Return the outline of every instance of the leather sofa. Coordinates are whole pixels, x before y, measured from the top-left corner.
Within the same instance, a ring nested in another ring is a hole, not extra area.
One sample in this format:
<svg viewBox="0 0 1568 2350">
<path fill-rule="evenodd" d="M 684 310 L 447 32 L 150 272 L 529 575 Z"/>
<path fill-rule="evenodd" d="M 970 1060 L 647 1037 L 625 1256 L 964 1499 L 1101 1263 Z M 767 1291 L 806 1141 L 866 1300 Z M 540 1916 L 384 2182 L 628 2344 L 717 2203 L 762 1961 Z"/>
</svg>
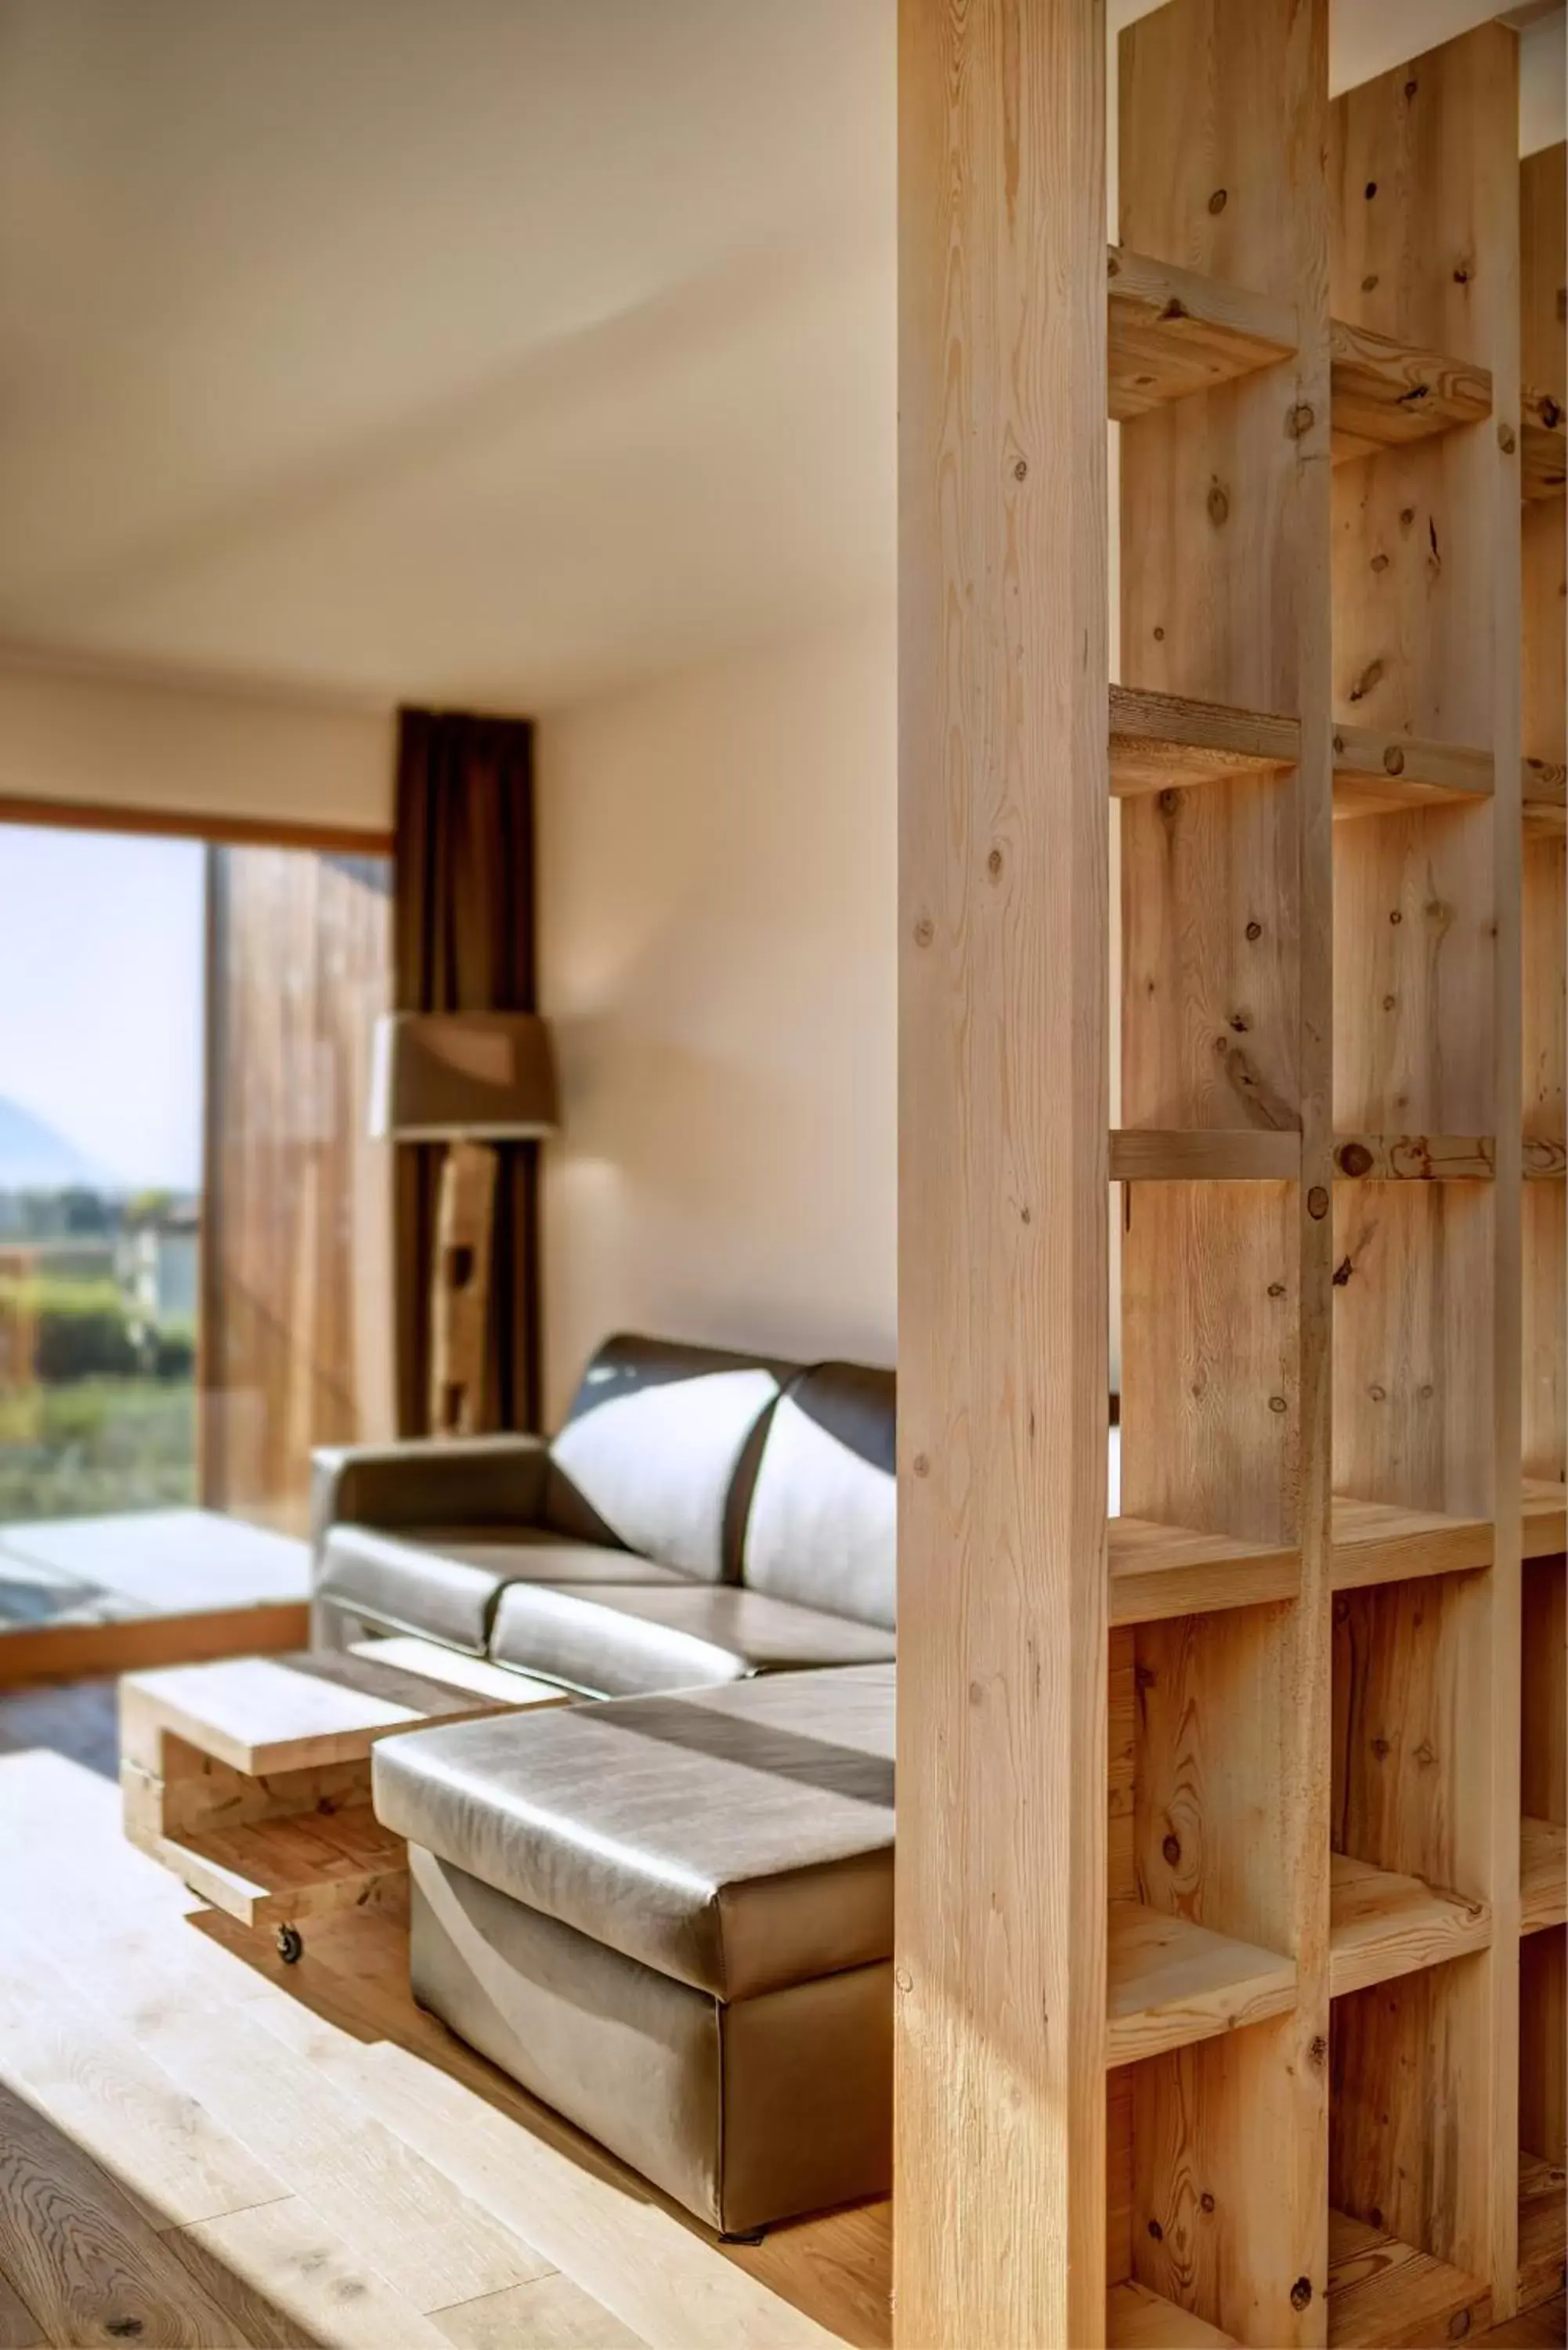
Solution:
<svg viewBox="0 0 1568 2350">
<path fill-rule="evenodd" d="M 551 1443 L 527 1435 L 324 1451 L 316 1456 L 313 1497 L 315 1638 L 323 1646 L 384 1631 L 409 1631 L 591 1696 L 639 1695 L 774 1671 L 886 1661 L 894 1656 L 893 1374 L 838 1362 L 811 1367 L 625 1335 L 607 1340 L 588 1364 L 564 1428 Z"/>
<path fill-rule="evenodd" d="M 472 2045 L 721 2232 L 749 2233 L 794 2214 L 885 2191 L 890 2176 L 895 1547 L 893 1375 L 840 1362 L 811 1367 L 622 1336 L 595 1355 L 559 1435 L 344 1450 L 317 1455 L 315 1494 L 316 1637 L 331 1644 L 375 1631 L 409 1630 L 604 1701 L 451 1725 L 383 1742 L 372 1763 L 377 1814 L 410 1844 L 411 1980 L 416 1996 Z"/>
</svg>

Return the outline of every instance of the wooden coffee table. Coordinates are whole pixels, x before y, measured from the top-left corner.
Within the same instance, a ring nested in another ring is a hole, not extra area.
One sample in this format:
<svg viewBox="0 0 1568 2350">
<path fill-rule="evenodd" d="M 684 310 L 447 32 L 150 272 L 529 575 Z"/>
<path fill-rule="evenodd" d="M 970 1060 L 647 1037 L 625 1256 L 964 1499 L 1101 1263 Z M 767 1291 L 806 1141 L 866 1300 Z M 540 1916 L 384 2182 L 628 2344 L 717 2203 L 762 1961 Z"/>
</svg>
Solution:
<svg viewBox="0 0 1568 2350">
<path fill-rule="evenodd" d="M 302 1955 L 304 1923 L 382 1898 L 407 1881 L 406 1846 L 376 1819 L 370 1803 L 370 1753 L 379 1740 L 436 1723 L 567 1702 L 560 1690 L 413 1638 L 361 1642 L 350 1650 L 250 1657 L 138 1673 L 123 1679 L 120 1693 L 120 1766 L 125 1832 L 130 1841 L 174 1870 L 192 1891 L 248 1927 L 275 1929 L 280 1954 L 290 1962 Z"/>
</svg>

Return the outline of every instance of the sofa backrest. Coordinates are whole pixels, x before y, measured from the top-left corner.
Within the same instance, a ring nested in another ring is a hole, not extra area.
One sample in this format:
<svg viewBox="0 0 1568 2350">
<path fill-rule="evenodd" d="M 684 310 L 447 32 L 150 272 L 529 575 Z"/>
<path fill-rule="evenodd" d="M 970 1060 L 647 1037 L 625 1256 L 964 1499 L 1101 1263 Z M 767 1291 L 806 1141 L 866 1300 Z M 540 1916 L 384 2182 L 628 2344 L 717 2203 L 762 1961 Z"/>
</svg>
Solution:
<svg viewBox="0 0 1568 2350">
<path fill-rule="evenodd" d="M 590 1360 L 565 1424 L 551 1444 L 542 1516 L 552 1531 L 583 1540 L 617 1544 L 703 1582 L 732 1580 L 739 1574 L 741 1536 L 766 1419 L 797 1367 L 773 1359 L 624 1333 L 607 1339 Z"/>
<path fill-rule="evenodd" d="M 896 1620 L 895 1376 L 891 1371 L 831 1361 L 803 1371 L 785 1391 L 767 1423 L 742 1539 L 742 1580 L 750 1586 L 781 1598 L 891 1629 Z"/>
</svg>

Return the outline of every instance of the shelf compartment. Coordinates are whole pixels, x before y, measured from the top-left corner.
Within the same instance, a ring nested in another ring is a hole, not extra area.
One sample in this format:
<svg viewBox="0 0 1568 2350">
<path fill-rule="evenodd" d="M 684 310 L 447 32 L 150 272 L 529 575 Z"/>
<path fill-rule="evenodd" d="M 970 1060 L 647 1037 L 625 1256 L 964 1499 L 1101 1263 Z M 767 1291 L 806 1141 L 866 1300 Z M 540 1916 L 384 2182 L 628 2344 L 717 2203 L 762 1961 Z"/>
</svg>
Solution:
<svg viewBox="0 0 1568 2350">
<path fill-rule="evenodd" d="M 161 1837 L 159 1856 L 193 1892 L 247 1928 L 257 1929 L 300 1922 L 365 1904 L 381 1891 L 403 1886 L 407 1872 L 406 1844 L 381 1825 L 367 1803 L 329 1814 L 266 1819 L 215 1832 Z"/>
<path fill-rule="evenodd" d="M 1493 1936 L 1490 1906 L 1436 1890 L 1418 1877 L 1394 1874 L 1336 1852 L 1331 1861 L 1331 1997 L 1335 1998 L 1488 1948 Z"/>
<path fill-rule="evenodd" d="M 1563 496 L 1568 481 L 1568 436 L 1563 406 L 1552 394 L 1525 390 L 1522 400 L 1522 433 L 1521 494 L 1524 503 L 1534 503 Z"/>
<path fill-rule="evenodd" d="M 1116 1128 L 1110 1134 L 1109 1166 L 1111 1181 L 1291 1181 L 1300 1178 L 1301 1141 L 1299 1131 L 1276 1128 L 1216 1128 L 1165 1129 Z"/>
<path fill-rule="evenodd" d="M 1332 1504 L 1333 1546 L 1331 1577 L 1333 1589 L 1341 1591 L 1490 1567 L 1494 1556 L 1494 1530 L 1492 1521 L 1449 1516 L 1335 1494 Z"/>
<path fill-rule="evenodd" d="M 1289 2012 L 1296 2003 L 1296 1967 L 1293 1960 L 1134 1902 L 1122 1900 L 1109 1905 L 1107 1996 L 1108 2022 L 1107 2064 L 1114 2069 Z"/>
<path fill-rule="evenodd" d="M 1234 1607 L 1292 1600 L 1300 1593 L 1301 1559 L 1298 1547 L 1261 1545 L 1135 1517 L 1117 1516 L 1108 1522 L 1110 1622 L 1113 1627 L 1217 1612 Z"/>
<path fill-rule="evenodd" d="M 1126 421 L 1162 406 L 1280 363 L 1297 348 L 1298 323 L 1293 306 L 1112 245 L 1107 252 L 1108 321 L 1107 412 L 1114 421 Z"/>
<path fill-rule="evenodd" d="M 1568 2257 L 1568 2168 L 1523 2149 L 1520 2158 L 1519 2252 L 1519 2293 L 1521 2309 L 1528 2310 L 1563 2290 L 1564 2260 Z"/>
<path fill-rule="evenodd" d="M 1399 447 L 1485 421 L 1491 413 L 1493 387 L 1490 369 L 1453 357 L 1416 347 L 1366 328 L 1335 320 L 1330 327 L 1332 435 L 1333 458 L 1336 463 L 1353 461 L 1386 447 Z"/>
<path fill-rule="evenodd" d="M 1334 802 L 1336 817 L 1401 812 L 1423 805 L 1448 806 L 1493 795 L 1496 766 L 1490 752 L 1340 723 L 1334 732 Z"/>
<path fill-rule="evenodd" d="M 1114 684 L 1109 691 L 1108 722 L 1111 793 L 1116 797 L 1133 797 L 1246 775 L 1272 775 L 1299 764 L 1301 732 L 1297 719 Z"/>
<path fill-rule="evenodd" d="M 1385 2346 L 1385 2350 L 1417 2350 L 1434 2342 L 1466 2337 L 1484 2330 L 1490 2317 L 1490 2289 L 1481 2281 L 1341 2211 L 1330 2210 L 1329 2223 L 1328 2345 Z"/>
<path fill-rule="evenodd" d="M 1378 1181 L 1490 1181 L 1495 1177 L 1495 1141 L 1491 1136 L 1363 1133 L 1336 1135 L 1334 1152 L 1334 1173 L 1338 1180 Z"/>
<path fill-rule="evenodd" d="M 1521 1930 L 1523 1935 L 1568 1923 L 1568 1828 L 1527 1815 L 1521 1824 Z"/>
<path fill-rule="evenodd" d="M 1522 1554 L 1525 1558 L 1552 1556 L 1568 1550 L 1568 1488 L 1559 1482 L 1526 1476 L 1522 1482 Z"/>
<path fill-rule="evenodd" d="M 1106 2298 L 1106 2337 L 1108 2350 L 1235 2350 L 1235 2339 L 1133 2280 L 1127 2280 L 1109 2288 Z"/>
</svg>

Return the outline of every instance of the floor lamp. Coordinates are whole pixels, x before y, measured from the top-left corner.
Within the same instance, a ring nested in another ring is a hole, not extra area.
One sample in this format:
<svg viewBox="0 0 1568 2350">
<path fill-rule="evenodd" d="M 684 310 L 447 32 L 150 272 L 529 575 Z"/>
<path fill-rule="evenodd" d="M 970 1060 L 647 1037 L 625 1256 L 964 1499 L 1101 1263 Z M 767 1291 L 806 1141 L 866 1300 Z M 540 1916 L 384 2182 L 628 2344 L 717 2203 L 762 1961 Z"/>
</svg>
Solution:
<svg viewBox="0 0 1568 2350">
<path fill-rule="evenodd" d="M 371 1133 L 399 1143 L 445 1143 L 438 1196 L 436 1247 L 431 1277 L 430 1427 L 436 1436 L 476 1433 L 484 1421 L 498 1141 L 542 1138 L 558 1125 L 556 1074 L 548 1028 L 537 1015 L 498 1012 L 442 1014 L 390 1013 L 377 1021 L 372 1064 Z"/>
</svg>

